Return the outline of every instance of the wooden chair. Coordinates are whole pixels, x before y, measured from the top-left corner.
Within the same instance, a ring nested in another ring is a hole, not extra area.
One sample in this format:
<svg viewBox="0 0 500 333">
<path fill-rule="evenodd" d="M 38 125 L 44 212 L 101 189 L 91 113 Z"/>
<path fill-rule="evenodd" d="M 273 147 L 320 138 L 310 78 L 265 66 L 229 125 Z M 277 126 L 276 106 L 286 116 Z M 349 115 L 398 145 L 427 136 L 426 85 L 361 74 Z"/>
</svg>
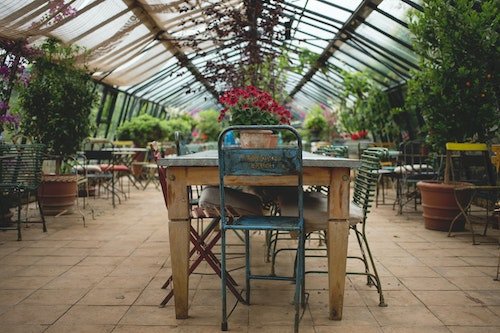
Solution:
<svg viewBox="0 0 500 333">
<path fill-rule="evenodd" d="M 190 239 L 192 247 L 189 253 L 189 257 L 192 261 L 188 271 L 191 275 L 203 261 L 207 262 L 217 275 L 221 278 L 221 263 L 212 251 L 213 247 L 217 244 L 221 237 L 220 229 L 217 228 L 220 222 L 220 211 L 218 203 L 208 204 L 203 207 L 200 205 L 190 205 L 190 216 L 191 220 L 204 219 L 209 219 L 210 223 L 201 232 L 190 224 Z M 242 194 L 237 203 L 233 201 L 233 206 L 227 207 L 228 211 L 231 216 L 239 216 L 242 204 L 238 204 L 243 202 L 245 207 L 255 212 L 262 212 L 262 205 L 258 198 L 249 194 Z M 166 178 L 166 169 L 157 164 L 160 185 L 162 189 L 165 204 L 168 210 L 168 184 Z M 238 301 L 245 302 L 240 293 L 236 288 L 237 284 L 235 280 L 226 272 L 228 279 L 228 287 Z M 162 156 L 157 143 L 155 142 L 150 146 L 156 163 Z M 173 296 L 173 290 L 172 288 L 159 305 L 164 307 Z M 172 276 L 170 276 L 163 285 L 161 289 L 166 289 L 172 282 Z M 207 188 L 207 190 L 201 192 L 201 196 L 214 197 L 214 194 L 206 192 L 211 188 Z M 235 193 L 235 196 L 241 194 Z"/>
</svg>

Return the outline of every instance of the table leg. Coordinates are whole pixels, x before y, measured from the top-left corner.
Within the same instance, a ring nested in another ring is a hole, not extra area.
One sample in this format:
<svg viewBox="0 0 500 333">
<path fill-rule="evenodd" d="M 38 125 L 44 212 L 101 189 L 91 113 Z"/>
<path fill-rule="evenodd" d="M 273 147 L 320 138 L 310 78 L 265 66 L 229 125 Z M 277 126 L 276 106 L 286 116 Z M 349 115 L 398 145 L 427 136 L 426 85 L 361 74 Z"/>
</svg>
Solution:
<svg viewBox="0 0 500 333">
<path fill-rule="evenodd" d="M 188 318 L 189 284 L 189 254 L 190 234 L 189 205 L 186 178 L 186 172 L 184 168 L 167 168 L 166 172 L 168 209 L 170 249 L 170 258 L 172 270 L 174 293 L 175 311 L 177 319 L 184 319 Z"/>
<path fill-rule="evenodd" d="M 349 200 L 350 168 L 333 168 L 330 180 L 329 203 L 328 244 L 328 256 L 329 288 L 329 318 L 332 320 L 342 320 L 342 315 L 346 274 L 346 264 L 348 243 L 349 225 Z"/>
<path fill-rule="evenodd" d="M 176 319 L 184 319 L 188 318 L 189 277 L 188 275 L 189 259 L 189 220 L 185 221 L 169 221 L 169 232 L 171 261 L 173 282 Z"/>
</svg>

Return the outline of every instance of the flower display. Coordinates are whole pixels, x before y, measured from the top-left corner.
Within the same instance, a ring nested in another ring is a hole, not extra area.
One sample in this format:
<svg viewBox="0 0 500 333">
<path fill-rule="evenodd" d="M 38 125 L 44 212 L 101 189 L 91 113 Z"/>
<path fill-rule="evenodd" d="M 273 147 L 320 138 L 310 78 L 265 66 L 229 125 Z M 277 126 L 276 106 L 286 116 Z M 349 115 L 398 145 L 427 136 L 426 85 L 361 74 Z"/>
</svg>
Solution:
<svg viewBox="0 0 500 333">
<path fill-rule="evenodd" d="M 290 124 L 291 115 L 290 111 L 273 99 L 269 93 L 261 90 L 253 86 L 249 86 L 241 88 L 235 88 L 225 92 L 218 101 L 225 107 L 220 111 L 219 122 L 227 118 L 230 125 L 265 125 Z"/>
</svg>

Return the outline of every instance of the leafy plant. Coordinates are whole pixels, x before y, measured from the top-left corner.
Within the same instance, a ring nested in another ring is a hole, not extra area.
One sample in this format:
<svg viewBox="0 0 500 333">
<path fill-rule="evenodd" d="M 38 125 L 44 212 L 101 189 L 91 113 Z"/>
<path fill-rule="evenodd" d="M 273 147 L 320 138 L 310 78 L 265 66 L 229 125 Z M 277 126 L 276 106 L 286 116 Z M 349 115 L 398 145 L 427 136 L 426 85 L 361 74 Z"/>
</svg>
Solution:
<svg viewBox="0 0 500 333">
<path fill-rule="evenodd" d="M 425 122 L 424 130 L 428 132 L 427 140 L 436 152 L 444 152 L 446 142 L 453 141 L 457 142 L 474 141 L 486 142 L 498 131 L 500 115 L 498 105 L 499 84 L 495 78 L 498 61 L 498 33 L 499 29 L 498 2 L 494 0 L 477 1 L 473 0 L 457 0 L 452 2 L 445 0 L 423 0 L 423 12 L 416 12 L 411 19 L 410 29 L 414 36 L 414 50 L 420 56 L 419 69 L 412 72 L 412 78 L 408 83 L 407 106 L 415 108 L 421 112 Z"/>
<path fill-rule="evenodd" d="M 399 133 L 399 127 L 395 121 L 394 114 L 391 108 L 387 94 L 371 79 L 367 73 L 361 72 L 352 73 L 344 72 L 344 91 L 340 110 L 339 119 L 341 124 L 346 131 L 357 136 L 359 133 L 367 130 L 382 141 L 392 141 L 395 136 Z"/>
<path fill-rule="evenodd" d="M 61 163 L 77 152 L 82 141 L 89 136 L 91 128 L 91 121 L 90 116 L 93 106 L 96 101 L 96 94 L 90 76 L 81 68 L 75 66 L 75 57 L 82 55 L 81 49 L 73 46 L 65 46 L 55 39 L 49 38 L 41 47 L 43 55 L 35 60 L 31 70 L 31 80 L 28 86 L 20 91 L 20 105 L 22 112 L 22 127 L 26 135 L 33 137 L 35 141 L 46 144 L 48 149 L 51 154 L 58 156 L 57 161 L 56 172 L 60 173 Z"/>
<path fill-rule="evenodd" d="M 182 116 L 169 119 L 165 123 L 167 130 L 167 138 L 170 142 L 175 140 L 175 132 L 180 132 L 182 138 L 189 142 L 191 137 L 192 128 L 194 127 L 194 120 L 192 117 L 185 115 L 187 116 Z"/>
<path fill-rule="evenodd" d="M 198 113 L 198 119 L 196 127 L 198 141 L 203 141 L 201 142 L 210 141 L 217 141 L 220 132 L 221 132 L 222 128 L 221 124 L 218 122 L 219 112 L 210 108 L 209 110 L 204 110 Z"/>
<path fill-rule="evenodd" d="M 318 105 L 314 105 L 309 111 L 306 116 L 304 120 L 304 127 L 305 131 L 303 136 L 310 141 L 314 141 L 323 140 L 327 139 L 328 129 L 328 123 L 326 118 L 324 115 L 324 110 Z"/>
<path fill-rule="evenodd" d="M 148 142 L 159 140 L 163 140 L 167 138 L 170 132 L 170 130 L 167 125 L 167 121 L 159 119 L 147 114 L 143 114 L 129 121 L 125 122 L 117 128 L 117 139 L 122 140 L 132 140 L 137 147 L 146 147 Z"/>
</svg>

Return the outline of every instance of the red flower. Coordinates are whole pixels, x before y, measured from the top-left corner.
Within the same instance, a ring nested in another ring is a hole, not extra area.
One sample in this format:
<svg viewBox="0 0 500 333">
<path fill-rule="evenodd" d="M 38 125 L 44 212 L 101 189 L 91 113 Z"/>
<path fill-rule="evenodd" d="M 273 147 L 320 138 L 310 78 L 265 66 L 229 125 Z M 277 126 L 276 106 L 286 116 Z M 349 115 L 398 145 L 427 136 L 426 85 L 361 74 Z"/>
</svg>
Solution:
<svg viewBox="0 0 500 333">
<path fill-rule="evenodd" d="M 291 112 L 281 105 L 267 92 L 261 90 L 253 86 L 249 86 L 241 88 L 235 88 L 225 92 L 219 99 L 219 102 L 225 106 L 221 111 L 218 120 L 222 121 L 228 113 L 230 117 L 229 124 L 248 125 L 258 124 L 261 125 L 284 124 L 289 124 L 291 117 Z"/>
</svg>

